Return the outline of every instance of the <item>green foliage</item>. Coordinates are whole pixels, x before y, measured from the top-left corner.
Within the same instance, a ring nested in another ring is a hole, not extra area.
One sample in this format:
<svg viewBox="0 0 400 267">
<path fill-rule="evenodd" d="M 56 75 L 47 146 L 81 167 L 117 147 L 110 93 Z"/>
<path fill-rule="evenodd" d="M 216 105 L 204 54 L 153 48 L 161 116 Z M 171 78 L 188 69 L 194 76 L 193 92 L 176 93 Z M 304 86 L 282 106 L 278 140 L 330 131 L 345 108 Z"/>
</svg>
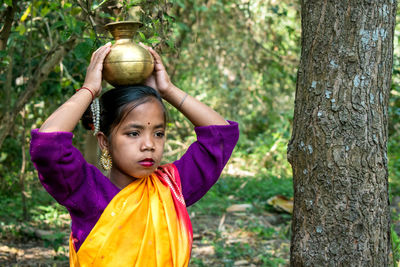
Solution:
<svg viewBox="0 0 400 267">
<path fill-rule="evenodd" d="M 393 230 L 393 225 L 391 228 L 391 237 L 392 247 L 393 259 L 394 265 L 399 264 L 400 264 L 400 239 L 398 235 L 394 229 Z"/>
<path fill-rule="evenodd" d="M 277 4 L 272 4 L 268 1 L 239 2 L 218 0 L 208 4 L 191 1 L 173 1 L 174 9 L 171 16 L 175 22 L 171 39 L 179 44 L 177 53 L 165 56 L 173 81 L 182 88 L 214 108 L 226 118 L 239 122 L 241 135 L 232 163 L 237 169 L 281 177 L 291 177 L 291 169 L 286 159 L 286 147 L 290 137 L 290 124 L 292 120 L 296 68 L 298 63 L 300 30 L 298 6 L 289 1 L 282 1 Z M 176 124 L 171 135 L 178 139 L 193 135 L 190 125 L 177 111 L 171 110 L 172 121 L 178 121 L 180 125 Z"/>
</svg>

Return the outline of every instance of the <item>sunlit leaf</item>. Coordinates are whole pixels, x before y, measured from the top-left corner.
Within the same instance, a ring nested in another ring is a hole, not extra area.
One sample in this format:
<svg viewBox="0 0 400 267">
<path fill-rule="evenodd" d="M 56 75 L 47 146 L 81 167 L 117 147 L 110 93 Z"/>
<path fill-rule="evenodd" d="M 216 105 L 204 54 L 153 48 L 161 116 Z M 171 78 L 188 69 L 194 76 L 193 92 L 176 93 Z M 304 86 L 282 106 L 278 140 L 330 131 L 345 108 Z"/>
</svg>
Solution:
<svg viewBox="0 0 400 267">
<path fill-rule="evenodd" d="M 72 3 L 67 2 L 63 1 L 64 5 L 63 4 L 63 8 L 68 9 L 72 7 Z"/>
<path fill-rule="evenodd" d="M 146 40 L 145 36 L 142 32 L 138 32 L 141 39 L 144 41 Z"/>
<path fill-rule="evenodd" d="M 23 14 L 20 20 L 22 22 L 24 22 L 27 18 L 31 11 L 31 9 L 32 5 L 30 4 Z"/>
<path fill-rule="evenodd" d="M 7 158 L 8 154 L 4 152 L 1 152 L 0 157 L 0 162 L 2 162 Z"/>
<path fill-rule="evenodd" d="M 293 199 L 289 199 L 283 196 L 277 195 L 267 200 L 267 203 L 275 208 L 275 209 L 280 210 L 287 211 L 285 212 L 292 213 L 293 211 Z"/>
<path fill-rule="evenodd" d="M 154 37 L 147 39 L 146 41 L 151 44 L 155 44 L 160 42 L 160 40 L 158 38 Z"/>
<path fill-rule="evenodd" d="M 72 16 L 76 16 L 81 13 L 82 9 L 79 7 L 73 7 L 71 10 L 71 14 Z"/>
</svg>

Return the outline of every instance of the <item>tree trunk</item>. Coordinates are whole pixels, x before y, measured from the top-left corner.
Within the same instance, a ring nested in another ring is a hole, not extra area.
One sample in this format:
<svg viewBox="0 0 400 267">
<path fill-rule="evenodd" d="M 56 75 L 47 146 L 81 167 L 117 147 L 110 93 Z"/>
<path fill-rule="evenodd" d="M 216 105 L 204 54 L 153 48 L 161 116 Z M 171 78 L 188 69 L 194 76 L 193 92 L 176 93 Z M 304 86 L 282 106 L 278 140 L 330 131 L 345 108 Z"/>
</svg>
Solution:
<svg viewBox="0 0 400 267">
<path fill-rule="evenodd" d="M 388 116 L 387 112 L 391 81 L 393 54 L 393 39 L 397 2 L 393 0 L 336 1 L 302 0 L 302 50 L 297 82 L 293 133 L 288 148 L 288 158 L 293 168 L 294 184 L 294 209 L 292 227 L 291 266 L 388 266 L 390 262 L 390 217 L 388 201 L 387 138 Z"/>
</svg>

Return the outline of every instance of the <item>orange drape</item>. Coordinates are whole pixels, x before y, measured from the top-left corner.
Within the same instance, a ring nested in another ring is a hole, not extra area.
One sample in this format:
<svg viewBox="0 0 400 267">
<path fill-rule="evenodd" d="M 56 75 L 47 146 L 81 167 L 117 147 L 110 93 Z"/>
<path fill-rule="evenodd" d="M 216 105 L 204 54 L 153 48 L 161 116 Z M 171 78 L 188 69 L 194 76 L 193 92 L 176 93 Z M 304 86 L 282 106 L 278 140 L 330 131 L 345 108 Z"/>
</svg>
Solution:
<svg viewBox="0 0 400 267">
<path fill-rule="evenodd" d="M 70 237 L 70 266 L 76 266 L 161 266 L 172 266 L 176 267 L 187 266 L 189 262 L 192 242 L 192 230 L 190 221 L 181 192 L 179 176 L 174 165 L 170 164 L 164 166 L 146 179 L 137 179 L 117 194 L 106 208 L 97 223 L 83 243 L 78 252 L 76 253 Z"/>
</svg>

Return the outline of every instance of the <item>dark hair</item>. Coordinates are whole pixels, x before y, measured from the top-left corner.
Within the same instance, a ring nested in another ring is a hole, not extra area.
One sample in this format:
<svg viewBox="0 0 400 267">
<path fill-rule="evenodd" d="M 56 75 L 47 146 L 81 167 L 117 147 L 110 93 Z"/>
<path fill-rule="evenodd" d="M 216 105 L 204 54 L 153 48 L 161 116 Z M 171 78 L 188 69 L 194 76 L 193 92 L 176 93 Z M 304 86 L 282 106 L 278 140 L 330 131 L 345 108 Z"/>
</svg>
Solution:
<svg viewBox="0 0 400 267">
<path fill-rule="evenodd" d="M 106 92 L 99 98 L 100 110 L 100 131 L 109 137 L 114 127 L 118 125 L 129 112 L 141 104 L 151 101 L 151 99 L 156 99 L 161 103 L 164 113 L 164 119 L 166 122 L 167 115 L 165 106 L 159 93 L 151 87 L 143 85 L 133 85 L 135 86 L 117 87 Z M 92 129 L 93 122 L 93 118 L 90 106 L 89 107 L 82 116 L 82 123 L 85 128 L 89 130 Z"/>
</svg>

